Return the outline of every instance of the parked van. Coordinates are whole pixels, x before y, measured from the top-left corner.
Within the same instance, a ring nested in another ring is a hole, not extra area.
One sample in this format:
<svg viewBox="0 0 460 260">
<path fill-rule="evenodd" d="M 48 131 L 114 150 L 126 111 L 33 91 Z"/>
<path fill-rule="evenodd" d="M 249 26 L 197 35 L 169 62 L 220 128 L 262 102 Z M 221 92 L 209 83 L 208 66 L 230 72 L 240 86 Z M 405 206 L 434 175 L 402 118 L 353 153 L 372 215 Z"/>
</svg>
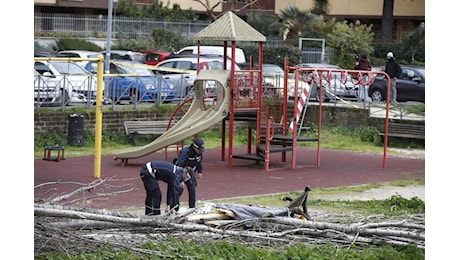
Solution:
<svg viewBox="0 0 460 260">
<path fill-rule="evenodd" d="M 200 46 L 200 55 L 216 55 L 223 56 L 224 54 L 224 47 L 222 46 Z M 173 53 L 172 57 L 177 57 L 185 55 L 197 55 L 198 53 L 198 46 L 188 46 L 183 48 L 178 51 Z M 238 48 L 235 48 L 235 62 L 239 64 L 240 63 L 246 63 L 246 58 L 244 53 L 242 49 Z M 232 52 L 231 53 L 232 48 L 231 47 L 227 47 L 227 56 L 231 58 Z"/>
</svg>

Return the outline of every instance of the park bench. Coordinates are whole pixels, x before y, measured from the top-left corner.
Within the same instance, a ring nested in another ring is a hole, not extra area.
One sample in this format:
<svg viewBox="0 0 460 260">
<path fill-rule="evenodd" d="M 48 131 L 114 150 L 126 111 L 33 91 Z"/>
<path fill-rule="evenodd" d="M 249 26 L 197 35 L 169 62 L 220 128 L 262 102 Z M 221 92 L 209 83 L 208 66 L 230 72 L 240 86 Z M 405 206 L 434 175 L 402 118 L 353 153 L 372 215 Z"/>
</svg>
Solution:
<svg viewBox="0 0 460 260">
<path fill-rule="evenodd" d="M 411 139 L 425 139 L 425 125 L 419 124 L 413 124 L 401 123 L 389 122 L 388 129 L 388 137 L 410 138 Z M 385 133 L 383 128 L 382 130 L 379 134 L 383 140 Z"/>
<path fill-rule="evenodd" d="M 156 121 L 125 121 L 124 124 L 125 131 L 128 138 L 135 146 L 139 145 L 135 138 L 138 135 L 161 135 L 165 132 L 171 127 L 173 126 L 170 122 L 169 120 L 160 120 Z"/>
</svg>

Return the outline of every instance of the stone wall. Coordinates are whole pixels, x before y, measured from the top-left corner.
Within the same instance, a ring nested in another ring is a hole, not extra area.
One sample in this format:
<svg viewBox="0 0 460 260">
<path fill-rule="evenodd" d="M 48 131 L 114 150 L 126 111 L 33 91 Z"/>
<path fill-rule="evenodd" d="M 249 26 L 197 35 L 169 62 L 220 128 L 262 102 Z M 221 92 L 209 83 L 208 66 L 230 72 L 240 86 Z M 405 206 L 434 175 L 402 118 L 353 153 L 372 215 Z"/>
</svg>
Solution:
<svg viewBox="0 0 460 260">
<path fill-rule="evenodd" d="M 368 116 L 368 110 L 361 108 L 356 108 L 333 106 L 323 106 L 321 111 L 322 121 L 322 126 L 345 126 L 349 128 L 354 128 L 362 126 L 375 126 L 382 129 L 385 120 L 381 118 L 372 118 Z M 104 111 L 102 117 L 102 131 L 110 131 L 125 132 L 123 122 L 129 120 L 169 120 L 170 113 L 161 113 L 154 111 L 143 111 Z M 55 111 L 50 112 L 36 111 L 34 114 L 34 135 L 45 134 L 52 131 L 64 135 L 68 135 L 68 126 L 69 122 L 75 113 Z M 304 126 L 318 125 L 319 107 L 315 105 L 309 105 L 304 121 Z M 84 131 L 95 130 L 95 113 L 77 114 L 84 117 Z M 288 115 L 291 119 L 293 115 Z"/>
<path fill-rule="evenodd" d="M 130 120 L 169 120 L 169 116 L 156 112 L 148 111 L 104 111 L 102 115 L 102 131 L 112 131 L 125 132 L 123 122 Z M 34 112 L 34 134 L 44 134 L 51 131 L 54 131 L 60 134 L 67 135 L 68 131 L 68 123 L 75 114 L 76 113 L 62 112 L 41 112 Z M 95 130 L 95 113 L 87 113 L 85 114 L 77 114 L 84 117 L 84 130 Z"/>
</svg>

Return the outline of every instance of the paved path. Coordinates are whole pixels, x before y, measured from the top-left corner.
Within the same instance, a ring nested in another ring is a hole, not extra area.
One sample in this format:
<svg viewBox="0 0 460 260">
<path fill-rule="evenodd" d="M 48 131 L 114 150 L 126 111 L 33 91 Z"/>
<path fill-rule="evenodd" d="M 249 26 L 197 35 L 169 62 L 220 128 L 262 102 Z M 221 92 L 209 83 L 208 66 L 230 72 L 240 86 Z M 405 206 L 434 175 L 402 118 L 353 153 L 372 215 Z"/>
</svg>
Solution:
<svg viewBox="0 0 460 260">
<path fill-rule="evenodd" d="M 313 193 L 315 188 L 323 188 L 376 183 L 399 180 L 425 180 L 425 158 L 396 157 L 387 155 L 386 168 L 382 168 L 383 154 L 371 154 L 355 152 L 322 149 L 320 155 L 320 166 L 316 168 L 316 148 L 298 147 L 297 168 L 291 169 L 290 161 L 291 155 L 287 153 L 287 163 L 281 162 L 281 154 L 277 153 L 271 154 L 271 166 L 269 171 L 264 171 L 262 166 L 256 167 L 254 161 L 234 159 L 233 167 L 227 167 L 227 163 L 221 160 L 221 149 L 206 149 L 204 163 L 204 177 L 198 181 L 197 194 L 197 199 L 202 201 L 213 199 L 275 193 L 293 191 L 302 191 L 306 185 L 310 185 Z M 166 158 L 164 152 L 158 152 L 142 158 L 129 160 L 128 165 L 122 167 L 119 160 L 113 160 L 113 156 L 103 156 L 101 162 L 101 178 L 106 182 L 94 191 L 79 194 L 88 197 L 93 196 L 95 192 L 108 193 L 131 189 L 131 191 L 124 193 L 119 193 L 113 196 L 92 198 L 91 207 L 101 209 L 115 209 L 120 208 L 143 207 L 145 195 L 143 185 L 139 177 L 139 170 L 144 162 L 155 159 L 162 160 Z M 42 197 L 58 196 L 79 188 L 98 179 L 93 176 L 94 170 L 94 157 L 89 155 L 84 157 L 71 157 L 58 162 L 35 159 L 34 166 L 34 185 L 59 181 L 63 183 L 56 185 L 47 185 L 35 189 L 35 199 Z M 233 154 L 244 153 L 245 148 L 236 148 Z M 187 191 L 181 198 L 181 203 L 186 205 L 187 197 Z M 166 188 L 163 182 L 161 188 L 164 195 Z M 175 155 L 171 152 L 168 155 L 169 160 Z M 71 200 L 64 201 L 73 205 Z M 163 195 L 163 202 L 167 196 Z"/>
</svg>

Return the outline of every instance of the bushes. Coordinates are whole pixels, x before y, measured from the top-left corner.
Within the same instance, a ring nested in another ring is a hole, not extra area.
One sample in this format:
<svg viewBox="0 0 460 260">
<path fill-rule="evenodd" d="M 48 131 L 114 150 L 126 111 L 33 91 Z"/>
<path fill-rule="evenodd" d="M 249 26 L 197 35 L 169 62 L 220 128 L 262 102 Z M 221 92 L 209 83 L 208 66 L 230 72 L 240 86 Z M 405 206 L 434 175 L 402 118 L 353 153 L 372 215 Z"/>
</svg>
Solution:
<svg viewBox="0 0 460 260">
<path fill-rule="evenodd" d="M 85 40 L 68 38 L 63 38 L 56 40 L 56 46 L 52 48 L 55 48 L 55 51 L 68 50 L 83 50 L 94 51 L 98 52 L 103 50 L 102 48 L 95 44 L 91 42 Z"/>
<path fill-rule="evenodd" d="M 284 66 L 284 57 L 287 56 L 291 65 L 295 65 L 301 63 L 301 53 L 298 47 L 283 45 L 265 45 L 263 55 L 263 62 L 265 63 L 278 65 L 283 68 Z M 247 60 L 252 55 L 254 63 L 257 63 L 258 55 L 258 44 L 242 44 L 237 46 L 244 50 Z"/>
</svg>

